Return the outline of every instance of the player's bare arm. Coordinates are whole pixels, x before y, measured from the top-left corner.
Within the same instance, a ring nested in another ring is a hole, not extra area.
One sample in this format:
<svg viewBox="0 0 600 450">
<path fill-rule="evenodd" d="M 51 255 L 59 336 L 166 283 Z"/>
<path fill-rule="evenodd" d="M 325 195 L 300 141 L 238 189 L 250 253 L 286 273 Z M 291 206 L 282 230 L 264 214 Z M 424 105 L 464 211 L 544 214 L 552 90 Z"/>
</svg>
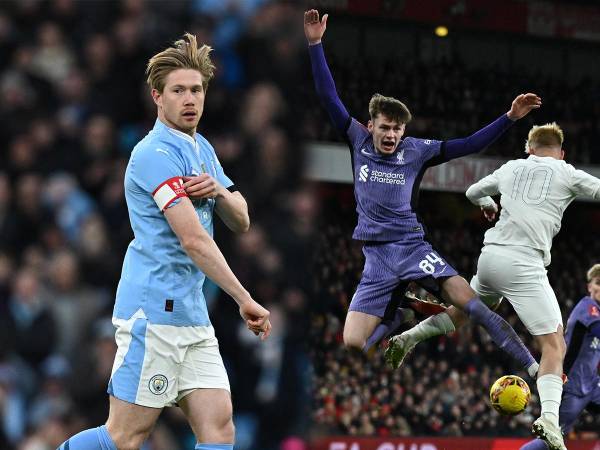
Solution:
<svg viewBox="0 0 600 450">
<path fill-rule="evenodd" d="M 323 36 L 325 32 L 327 24 L 328 14 L 324 14 L 320 20 L 319 16 L 319 12 L 314 9 L 304 12 L 304 29 L 305 35 L 310 45 L 315 45 L 320 43 Z"/>
<path fill-rule="evenodd" d="M 224 257 L 214 241 L 201 225 L 196 212 L 189 198 L 182 198 L 180 203 L 165 210 L 165 216 L 173 231 L 177 236 L 183 248 L 200 270 L 233 298 L 240 307 L 240 313 L 246 322 L 247 327 L 255 333 L 263 332 L 263 339 L 267 337 L 270 332 L 269 311 L 254 301 L 248 292 L 241 284 L 228 265 Z"/>
<path fill-rule="evenodd" d="M 215 210 L 219 216 L 231 231 L 238 233 L 242 233 L 248 231 L 250 224 L 247 202 L 239 191 L 231 192 L 220 184 L 218 181 L 209 174 L 203 173 L 198 176 L 192 177 L 183 177 L 184 181 L 184 187 L 189 197 L 194 200 L 213 198 L 216 200 Z"/>
</svg>

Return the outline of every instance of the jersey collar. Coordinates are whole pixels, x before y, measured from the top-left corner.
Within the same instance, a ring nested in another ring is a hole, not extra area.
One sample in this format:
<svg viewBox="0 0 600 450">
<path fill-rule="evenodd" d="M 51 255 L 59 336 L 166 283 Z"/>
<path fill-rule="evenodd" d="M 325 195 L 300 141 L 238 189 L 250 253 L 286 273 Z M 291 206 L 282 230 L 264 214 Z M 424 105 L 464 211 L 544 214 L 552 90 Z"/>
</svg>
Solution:
<svg viewBox="0 0 600 450">
<path fill-rule="evenodd" d="M 167 125 L 157 118 L 153 129 L 159 131 L 167 131 L 172 134 L 178 137 L 187 141 L 195 146 L 196 144 L 196 140 L 187 134 L 180 131 L 172 128 Z"/>
</svg>

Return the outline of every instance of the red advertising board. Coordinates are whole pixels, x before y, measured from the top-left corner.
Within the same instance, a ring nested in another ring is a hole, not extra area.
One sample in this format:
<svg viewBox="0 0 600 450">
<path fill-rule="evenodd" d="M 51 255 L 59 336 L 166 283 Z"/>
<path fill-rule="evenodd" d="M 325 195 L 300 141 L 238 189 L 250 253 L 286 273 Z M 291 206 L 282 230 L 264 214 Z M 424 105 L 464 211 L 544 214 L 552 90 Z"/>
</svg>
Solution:
<svg viewBox="0 0 600 450">
<path fill-rule="evenodd" d="M 528 439 L 500 438 L 496 439 L 486 438 L 392 438 L 388 439 L 376 438 L 369 438 L 332 437 L 315 440 L 311 446 L 311 450 L 518 450 Z M 565 443 L 570 450 L 600 450 L 600 440 L 570 440 Z"/>
</svg>

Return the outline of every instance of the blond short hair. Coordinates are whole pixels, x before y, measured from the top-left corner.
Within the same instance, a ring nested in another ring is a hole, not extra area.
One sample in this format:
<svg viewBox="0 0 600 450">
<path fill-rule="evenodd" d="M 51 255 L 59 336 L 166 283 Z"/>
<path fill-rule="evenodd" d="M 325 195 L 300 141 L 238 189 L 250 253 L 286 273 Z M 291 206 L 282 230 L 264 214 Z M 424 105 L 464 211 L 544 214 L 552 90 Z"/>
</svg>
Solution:
<svg viewBox="0 0 600 450">
<path fill-rule="evenodd" d="M 539 126 L 533 126 L 529 132 L 527 140 L 525 144 L 525 152 L 530 154 L 530 148 L 541 147 L 552 147 L 557 146 L 562 147 L 564 140 L 564 132 L 556 122 L 552 122 Z"/>
<path fill-rule="evenodd" d="M 210 58 L 211 47 L 205 44 L 198 48 L 196 37 L 189 33 L 185 33 L 182 39 L 175 42 L 172 46 L 153 56 L 149 61 L 146 68 L 147 82 L 150 87 L 162 93 L 168 74 L 173 71 L 179 69 L 191 69 L 199 71 L 202 74 L 204 91 L 208 88 L 208 83 L 214 75 L 215 67 Z"/>
<path fill-rule="evenodd" d="M 587 275 L 587 281 L 590 282 L 595 278 L 600 278 L 600 264 L 595 264 L 588 270 Z"/>
<path fill-rule="evenodd" d="M 369 113 L 372 121 L 380 114 L 385 116 L 390 119 L 399 123 L 406 124 L 410 122 L 412 118 L 412 115 L 406 105 L 400 101 L 392 97 L 387 97 L 377 93 L 371 97 L 369 104 Z"/>
</svg>

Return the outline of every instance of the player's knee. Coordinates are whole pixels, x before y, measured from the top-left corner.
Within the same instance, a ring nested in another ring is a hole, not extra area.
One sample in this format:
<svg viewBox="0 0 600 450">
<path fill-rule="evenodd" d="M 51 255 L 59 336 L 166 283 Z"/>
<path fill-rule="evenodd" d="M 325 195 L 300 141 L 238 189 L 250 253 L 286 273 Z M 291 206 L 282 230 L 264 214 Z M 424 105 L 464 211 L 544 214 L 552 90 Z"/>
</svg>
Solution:
<svg viewBox="0 0 600 450">
<path fill-rule="evenodd" d="M 229 413 L 224 412 L 224 414 L 220 414 L 216 416 L 210 425 L 211 429 L 207 430 L 207 434 L 210 438 L 210 442 L 230 443 L 234 443 L 235 433 L 235 428 L 231 412 Z"/>
<path fill-rule="evenodd" d="M 128 429 L 127 427 L 111 426 L 110 421 L 107 425 L 107 429 L 111 437 L 111 438 L 118 450 L 139 450 L 150 434 L 151 430 L 138 430 Z"/>
<path fill-rule="evenodd" d="M 363 337 L 356 334 L 348 331 L 348 332 L 344 328 L 343 339 L 345 348 L 362 350 L 365 345 L 366 341 Z"/>
</svg>

